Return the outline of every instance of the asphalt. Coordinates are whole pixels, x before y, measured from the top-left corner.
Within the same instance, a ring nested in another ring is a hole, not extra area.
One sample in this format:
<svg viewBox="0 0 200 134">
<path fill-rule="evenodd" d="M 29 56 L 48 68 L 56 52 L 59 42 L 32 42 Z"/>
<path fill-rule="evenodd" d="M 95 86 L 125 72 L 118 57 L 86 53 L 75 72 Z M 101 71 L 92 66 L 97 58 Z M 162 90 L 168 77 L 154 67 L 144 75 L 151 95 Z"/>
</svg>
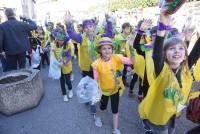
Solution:
<svg viewBox="0 0 200 134">
<path fill-rule="evenodd" d="M 83 104 L 79 103 L 77 97 L 75 96 L 67 102 L 64 102 L 61 93 L 60 85 L 59 80 L 53 80 L 48 77 L 48 67 L 46 67 L 41 69 L 41 77 L 42 77 L 45 94 L 41 100 L 40 104 L 35 108 L 10 116 L 7 116 L 0 114 L 0 134 L 112 134 L 112 115 L 110 107 L 110 103 L 107 109 L 102 115 L 102 119 L 103 125 L 101 128 L 97 128 L 94 124 L 93 116 L 90 112 L 89 107 Z M 140 120 L 137 112 L 138 102 L 136 98 L 128 98 L 128 90 L 125 90 L 124 95 L 120 98 L 119 115 L 119 128 L 122 134 L 144 134 Z M 185 118 L 185 113 L 178 119 L 176 124 L 176 134 L 184 134 L 185 131 L 195 126 L 196 125 L 192 123 Z M 74 74 L 73 89 L 75 94 L 76 87 L 81 78 L 81 74 L 80 70 L 77 65 L 77 61 L 74 61 L 74 68 L 73 72 Z M 137 84 L 135 89 L 135 93 L 137 90 Z"/>
</svg>

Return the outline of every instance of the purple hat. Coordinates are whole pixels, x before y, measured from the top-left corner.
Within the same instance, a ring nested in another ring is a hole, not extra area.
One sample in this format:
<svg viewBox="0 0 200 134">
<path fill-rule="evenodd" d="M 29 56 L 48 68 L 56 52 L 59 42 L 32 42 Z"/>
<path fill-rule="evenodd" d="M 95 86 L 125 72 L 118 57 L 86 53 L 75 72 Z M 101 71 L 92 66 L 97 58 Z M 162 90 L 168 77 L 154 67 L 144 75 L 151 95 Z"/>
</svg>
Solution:
<svg viewBox="0 0 200 134">
<path fill-rule="evenodd" d="M 84 22 L 83 20 L 83 28 L 85 28 L 87 26 L 94 26 L 94 25 L 93 21 L 89 20 L 85 20 Z"/>
</svg>

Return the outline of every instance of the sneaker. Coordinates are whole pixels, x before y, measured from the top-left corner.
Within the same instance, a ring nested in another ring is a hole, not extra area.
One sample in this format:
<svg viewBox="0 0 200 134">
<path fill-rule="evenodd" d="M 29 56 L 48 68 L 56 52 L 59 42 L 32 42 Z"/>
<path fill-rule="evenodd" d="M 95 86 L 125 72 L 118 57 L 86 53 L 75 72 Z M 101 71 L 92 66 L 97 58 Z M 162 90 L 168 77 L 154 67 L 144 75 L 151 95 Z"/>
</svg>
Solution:
<svg viewBox="0 0 200 134">
<path fill-rule="evenodd" d="M 102 122 L 100 117 L 96 117 L 94 114 L 95 126 L 100 127 L 102 127 Z"/>
<path fill-rule="evenodd" d="M 114 129 L 116 130 L 113 130 L 112 134 L 121 134 L 121 133 L 119 129 Z"/>
<path fill-rule="evenodd" d="M 143 99 L 143 95 L 138 95 L 138 100 L 140 103 Z"/>
<path fill-rule="evenodd" d="M 154 133 L 150 130 L 146 131 L 145 130 L 145 134 L 152 134 Z"/>
<path fill-rule="evenodd" d="M 151 129 L 148 123 L 147 124 L 147 120 L 142 120 L 142 124 L 145 132 L 145 134 L 153 134 Z"/>
<path fill-rule="evenodd" d="M 71 83 L 73 80 L 74 82 L 74 76 L 73 72 L 70 76 Z"/>
<path fill-rule="evenodd" d="M 71 90 L 69 90 L 69 98 L 71 99 L 73 96 L 73 91 Z"/>
<path fill-rule="evenodd" d="M 66 103 L 68 100 L 68 99 L 67 95 L 64 95 L 63 98 Z"/>
</svg>

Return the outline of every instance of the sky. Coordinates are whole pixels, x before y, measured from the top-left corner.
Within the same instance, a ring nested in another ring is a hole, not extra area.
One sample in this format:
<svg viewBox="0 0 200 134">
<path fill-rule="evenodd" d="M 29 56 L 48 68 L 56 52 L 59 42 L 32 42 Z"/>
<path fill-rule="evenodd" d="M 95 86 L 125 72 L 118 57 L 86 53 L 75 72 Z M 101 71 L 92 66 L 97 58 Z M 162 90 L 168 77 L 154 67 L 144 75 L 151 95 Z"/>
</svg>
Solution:
<svg viewBox="0 0 200 134">
<path fill-rule="evenodd" d="M 107 0 L 58 0 L 57 4 L 58 3 L 60 3 L 63 7 L 71 9 L 75 9 L 73 8 L 76 7 L 76 9 L 83 10 L 87 10 L 89 7 L 94 6 L 100 3 L 104 3 L 109 1 Z M 50 1 L 51 0 L 37 0 L 36 3 L 38 4 L 42 4 L 42 3 Z"/>
<path fill-rule="evenodd" d="M 51 15 L 53 19 L 58 20 L 60 20 L 65 11 L 69 10 L 71 13 L 77 17 L 83 17 L 82 12 L 82 11 L 86 10 L 91 7 L 96 5 L 100 5 L 101 3 L 105 3 L 109 1 L 107 0 L 58 0 L 58 2 L 54 2 L 50 3 L 48 1 L 50 0 L 37 0 L 36 2 L 36 6 L 37 16 L 40 20 L 44 19 L 47 13 L 50 12 Z M 92 17 L 92 12 L 91 14 L 87 14 L 89 18 L 91 15 Z"/>
</svg>

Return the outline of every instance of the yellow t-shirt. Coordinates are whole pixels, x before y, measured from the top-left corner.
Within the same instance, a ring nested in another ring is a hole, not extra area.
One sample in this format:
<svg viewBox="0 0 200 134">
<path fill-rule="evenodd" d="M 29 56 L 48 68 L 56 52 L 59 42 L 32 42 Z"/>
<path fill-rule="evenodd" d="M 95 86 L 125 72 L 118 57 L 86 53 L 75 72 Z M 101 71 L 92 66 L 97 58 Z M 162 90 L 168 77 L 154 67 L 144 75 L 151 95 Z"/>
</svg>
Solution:
<svg viewBox="0 0 200 134">
<path fill-rule="evenodd" d="M 135 61 L 133 65 L 135 73 L 141 78 L 143 79 L 144 75 L 145 65 L 145 61 L 144 57 L 138 54 L 137 53 L 135 50 Z"/>
<path fill-rule="evenodd" d="M 65 49 L 62 47 L 57 47 L 57 45 L 56 44 L 52 44 L 52 48 L 54 49 L 54 54 L 56 58 L 59 62 L 62 62 L 66 60 L 67 58 L 66 54 L 71 48 L 71 47 L 68 43 Z M 72 72 L 72 64 L 71 60 L 66 64 L 68 65 L 65 65 L 61 66 L 61 70 L 63 74 L 68 74 Z"/>
<path fill-rule="evenodd" d="M 82 36 L 82 44 L 78 44 L 78 50 L 79 62 L 78 60 L 79 64 L 79 65 L 82 71 L 89 71 L 90 69 L 91 63 L 92 65 L 93 60 L 89 52 L 89 48 L 88 48 L 90 44 L 90 42 L 89 38 L 85 37 L 87 36 Z M 99 37 L 97 36 L 96 36 L 94 42 L 94 46 L 97 42 Z"/>
<path fill-rule="evenodd" d="M 117 34 L 119 35 L 115 35 L 114 39 L 113 39 L 115 43 L 115 51 L 114 49 L 115 54 L 121 54 L 125 56 L 129 56 L 128 55 L 130 56 L 129 50 L 129 46 L 127 41 L 130 37 L 132 35 L 130 35 L 125 38 L 121 35 L 123 34 Z"/>
<path fill-rule="evenodd" d="M 141 55 L 137 54 L 136 50 L 135 53 L 135 62 L 133 66 L 134 68 L 135 73 L 142 79 L 142 82 L 143 84 L 144 74 L 145 69 L 146 67 L 147 79 L 150 85 L 154 80 L 155 79 L 154 66 L 154 65 L 152 57 L 152 52 L 154 51 L 150 50 L 147 50 L 149 51 L 145 51 L 145 58 Z"/>
<path fill-rule="evenodd" d="M 101 89 L 103 94 L 107 96 L 109 96 L 118 92 L 118 89 L 121 95 L 124 89 L 124 86 L 122 80 L 122 76 L 119 75 L 119 72 L 123 70 L 120 70 L 120 66 L 123 64 L 122 61 L 122 55 L 118 55 L 114 54 L 111 56 L 111 60 L 108 62 L 103 61 L 101 58 L 97 59 L 96 61 L 92 63 L 92 67 L 97 71 L 99 75 L 98 80 L 100 88 Z M 116 78 L 118 79 L 119 85 L 116 84 Z M 114 75 L 115 73 L 116 77 Z M 117 73 L 118 71 L 118 75 Z M 119 89 L 120 88 L 120 91 Z"/>
</svg>

